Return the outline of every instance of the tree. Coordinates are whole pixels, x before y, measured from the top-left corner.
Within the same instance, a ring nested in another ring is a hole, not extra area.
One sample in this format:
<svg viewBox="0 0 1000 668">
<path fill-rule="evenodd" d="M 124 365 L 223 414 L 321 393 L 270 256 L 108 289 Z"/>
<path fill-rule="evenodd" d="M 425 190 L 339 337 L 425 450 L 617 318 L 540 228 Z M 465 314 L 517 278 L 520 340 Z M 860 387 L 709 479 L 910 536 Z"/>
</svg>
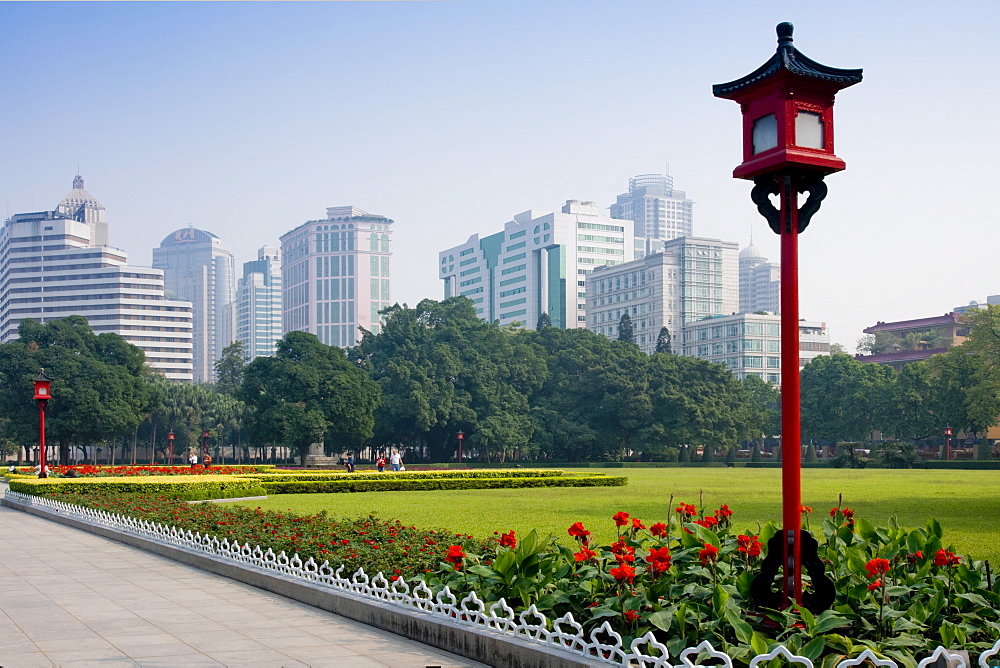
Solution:
<svg viewBox="0 0 1000 668">
<path fill-rule="evenodd" d="M 842 344 L 834 342 L 830 344 L 830 354 L 848 354 L 846 347 Z"/>
<path fill-rule="evenodd" d="M 658 353 L 665 353 L 670 354 L 672 353 L 671 344 L 671 336 L 667 326 L 662 326 L 659 333 L 656 343 L 655 352 Z"/>
<path fill-rule="evenodd" d="M 216 385 L 219 391 L 228 394 L 234 394 L 240 387 L 246 363 L 246 357 L 244 343 L 239 340 L 235 340 L 223 349 L 220 358 L 216 360 L 214 366 L 216 374 Z"/>
<path fill-rule="evenodd" d="M 373 435 L 374 412 L 379 403 L 380 391 L 377 384 L 339 348 L 325 345 L 314 335 L 299 330 L 288 333 L 277 343 L 275 356 L 259 357 L 246 367 L 238 397 L 251 408 L 250 439 L 260 444 L 279 443 L 297 450 L 303 466 L 309 445 L 326 440 L 327 448 L 350 449 Z"/>
<path fill-rule="evenodd" d="M 627 312 L 622 314 L 619 322 L 618 331 L 618 340 L 626 343 L 630 343 L 634 344 L 636 341 L 633 324 L 628 313 Z"/>
<path fill-rule="evenodd" d="M 752 441 L 762 447 L 764 438 L 781 434 L 781 399 L 779 389 L 772 384 L 756 376 L 749 375 L 741 382 L 743 398 L 739 405 L 742 409 L 740 441 Z"/>
<path fill-rule="evenodd" d="M 802 437 L 831 442 L 868 440 L 873 431 L 886 423 L 886 413 L 889 409 L 894 372 L 884 365 L 862 363 L 847 355 L 832 355 L 814 358 L 802 369 L 800 378 L 801 388 Z"/>
<path fill-rule="evenodd" d="M 541 330 L 547 327 L 551 327 L 552 325 L 550 317 L 547 312 L 542 312 L 538 319 L 536 326 L 536 330 Z"/>
<path fill-rule="evenodd" d="M 440 462 L 451 458 L 454 451 L 454 434 L 461 429 L 468 435 L 465 444 L 468 452 L 480 452 L 485 458 L 503 460 L 514 453 L 530 455 L 535 422 L 530 410 L 529 396 L 546 380 L 545 365 L 529 342 L 538 333 L 517 328 L 506 328 L 478 319 L 471 301 L 462 296 L 441 301 L 422 300 L 415 309 L 397 305 L 388 309 L 379 335 L 366 335 L 351 356 L 381 387 L 383 400 L 377 412 L 374 443 L 380 446 L 404 442 L 421 455 Z M 563 331 L 548 326 L 540 332 Z"/>
<path fill-rule="evenodd" d="M 5 436 L 26 447 L 37 441 L 38 415 L 32 392 L 32 380 L 43 367 L 52 380 L 52 397 L 46 411 L 46 433 L 49 441 L 59 443 L 59 462 L 68 462 L 73 446 L 87 446 L 133 431 L 147 412 L 153 395 L 143 352 L 115 333 L 94 334 L 83 316 L 71 316 L 42 325 L 31 319 L 21 322 L 18 340 L 0 346 L 0 414 L 9 417 Z"/>
<path fill-rule="evenodd" d="M 899 346 L 899 341 L 891 333 L 879 331 L 873 334 L 868 334 L 860 338 L 856 344 L 857 350 L 861 353 L 873 355 L 879 354 L 892 350 L 894 346 Z"/>
</svg>

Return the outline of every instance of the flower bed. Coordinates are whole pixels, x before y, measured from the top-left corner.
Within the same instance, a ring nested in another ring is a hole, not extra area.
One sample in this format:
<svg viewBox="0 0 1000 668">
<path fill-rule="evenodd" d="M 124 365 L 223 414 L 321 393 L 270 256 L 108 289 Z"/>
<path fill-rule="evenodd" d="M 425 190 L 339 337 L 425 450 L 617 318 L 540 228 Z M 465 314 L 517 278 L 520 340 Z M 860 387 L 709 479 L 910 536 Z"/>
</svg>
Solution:
<svg viewBox="0 0 1000 668">
<path fill-rule="evenodd" d="M 116 477 L 214 475 L 235 475 L 263 473 L 274 469 L 273 465 L 237 465 L 233 466 L 221 465 L 206 468 L 202 465 L 190 466 L 145 465 L 130 466 L 63 465 L 50 467 L 49 477 Z M 16 467 L 13 473 L 17 475 L 37 477 L 37 472 L 31 467 Z"/>
<path fill-rule="evenodd" d="M 571 618 L 589 635 L 615 631 L 628 648 L 659 643 L 674 657 L 706 641 L 741 665 L 781 647 L 828 668 L 867 649 L 907 666 L 939 645 L 982 653 L 1000 637 L 1000 595 L 986 565 L 954 554 L 936 520 L 912 531 L 894 524 L 878 528 L 841 506 L 816 523 L 821 555 L 838 594 L 832 608 L 815 614 L 801 607 L 783 611 L 753 608 L 749 600 L 750 583 L 762 557 L 763 547 L 777 529 L 772 524 L 742 533 L 734 531 L 732 511 L 725 505 L 711 513 L 682 502 L 664 522 L 646 523 L 623 512 L 614 515 L 619 539 L 609 545 L 590 544 L 590 531 L 579 522 L 567 530 L 577 541 L 576 551 L 531 533 L 518 539 L 512 531 L 484 541 L 439 531 L 427 531 L 369 517 L 349 522 L 319 516 L 303 517 L 246 509 L 180 505 L 163 498 L 56 494 L 56 498 L 291 554 L 370 573 L 381 571 L 393 580 L 402 577 L 412 584 L 424 582 L 436 591 L 473 592 L 486 606 L 499 605 L 550 620 Z M 804 508 L 807 527 L 812 510 Z"/>
<path fill-rule="evenodd" d="M 446 476 L 404 478 L 398 475 L 376 474 L 370 477 L 354 477 L 350 474 L 331 479 L 319 480 L 288 480 L 281 476 L 276 480 L 269 476 L 256 478 L 269 494 L 288 494 L 391 491 L 420 491 L 474 489 L 489 489 L 538 487 L 625 486 L 628 478 L 605 476 L 571 476 L 551 477 L 539 476 L 517 477 L 487 477 L 479 476 L 470 478 Z"/>
</svg>

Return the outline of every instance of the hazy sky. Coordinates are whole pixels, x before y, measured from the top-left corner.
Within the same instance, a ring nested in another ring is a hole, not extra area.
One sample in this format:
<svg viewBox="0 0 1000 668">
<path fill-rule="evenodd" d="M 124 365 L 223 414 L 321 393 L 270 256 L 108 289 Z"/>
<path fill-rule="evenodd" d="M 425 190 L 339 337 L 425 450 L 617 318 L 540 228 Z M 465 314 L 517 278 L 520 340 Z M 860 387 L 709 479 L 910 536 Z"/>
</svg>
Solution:
<svg viewBox="0 0 1000 668">
<path fill-rule="evenodd" d="M 1000 235 L 996 198 L 1000 141 L 996 116 L 1000 57 L 1000 2 L 753 2 L 461 0 L 438 2 L 0 3 L 0 215 L 53 208 L 70 189 L 78 164 L 89 192 L 106 205 L 113 245 L 128 250 L 131 264 L 149 265 L 153 248 L 172 231 L 190 225 L 213 232 L 232 248 L 239 263 L 256 257 L 256 249 L 336 205 L 351 205 L 395 219 L 393 299 L 413 305 L 425 297 L 441 299 L 436 253 L 478 233 L 493 233 L 515 214 L 528 209 L 558 210 L 566 199 L 591 199 L 606 209 L 634 175 L 669 171 L 695 204 L 695 235 L 756 244 L 776 262 L 778 242 L 749 200 L 750 183 L 730 178 L 742 155 L 738 105 L 712 97 L 711 85 L 746 75 L 774 53 L 776 23 L 795 23 L 795 44 L 806 56 L 838 68 L 864 68 L 864 82 L 837 95 L 836 150 L 849 169 L 826 179 L 831 193 L 800 241 L 801 317 L 827 322 L 833 339 L 852 349 L 863 328 L 876 322 L 938 315 L 1000 291 L 995 261 Z"/>
</svg>

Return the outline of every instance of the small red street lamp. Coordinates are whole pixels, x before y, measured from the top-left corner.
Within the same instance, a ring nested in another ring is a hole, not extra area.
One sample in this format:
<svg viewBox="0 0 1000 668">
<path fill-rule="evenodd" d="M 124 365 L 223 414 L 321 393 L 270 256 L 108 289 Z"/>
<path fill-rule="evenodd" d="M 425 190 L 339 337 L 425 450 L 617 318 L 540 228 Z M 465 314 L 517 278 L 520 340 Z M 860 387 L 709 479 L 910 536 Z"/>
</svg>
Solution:
<svg viewBox="0 0 1000 668">
<path fill-rule="evenodd" d="M 755 583 L 754 600 L 769 607 L 786 606 L 792 601 L 821 610 L 832 604 L 832 585 L 817 587 L 817 578 L 825 579 L 821 563 L 802 551 L 817 543 L 801 526 L 801 460 L 798 286 L 798 234 L 805 229 L 827 193 L 824 176 L 845 169 L 845 163 L 834 154 L 833 104 L 836 92 L 862 81 L 862 69 L 836 69 L 811 60 L 793 46 L 791 22 L 777 25 L 778 46 L 775 55 L 752 73 L 737 80 L 713 86 L 714 96 L 739 102 L 743 116 L 743 162 L 733 170 L 733 177 L 755 181 L 751 198 L 773 231 L 781 236 L 781 286 L 782 464 L 783 530 L 769 543 L 768 556 Z M 768 574 L 767 568 L 783 569 L 781 597 L 775 597 L 770 590 L 775 572 Z M 813 592 L 802 597 L 802 566 L 806 567 L 813 583 Z M 809 198 L 799 207 L 798 194 L 809 192 Z M 779 211 L 769 199 L 772 195 L 779 197 Z M 781 560 L 774 560 L 772 553 L 780 550 Z"/>
<path fill-rule="evenodd" d="M 951 461 L 951 444 L 952 430 L 950 426 L 945 428 L 944 433 L 946 439 L 946 443 L 945 452 L 947 461 Z"/>
<path fill-rule="evenodd" d="M 44 369 L 40 369 L 40 373 L 34 380 L 34 398 L 39 408 L 39 437 L 40 443 L 39 478 L 47 478 L 46 444 L 45 439 L 45 411 L 48 401 L 51 397 L 51 379 L 44 374 Z"/>
<path fill-rule="evenodd" d="M 458 444 L 458 463 L 460 464 L 462 463 L 463 447 L 464 433 L 460 429 L 457 434 Z"/>
<path fill-rule="evenodd" d="M 203 449 L 203 457 L 209 453 L 209 441 L 210 433 L 208 429 L 204 429 L 202 433 Z"/>
<path fill-rule="evenodd" d="M 175 434 L 172 430 L 168 434 L 168 456 L 169 466 L 173 466 L 173 450 Z"/>
</svg>

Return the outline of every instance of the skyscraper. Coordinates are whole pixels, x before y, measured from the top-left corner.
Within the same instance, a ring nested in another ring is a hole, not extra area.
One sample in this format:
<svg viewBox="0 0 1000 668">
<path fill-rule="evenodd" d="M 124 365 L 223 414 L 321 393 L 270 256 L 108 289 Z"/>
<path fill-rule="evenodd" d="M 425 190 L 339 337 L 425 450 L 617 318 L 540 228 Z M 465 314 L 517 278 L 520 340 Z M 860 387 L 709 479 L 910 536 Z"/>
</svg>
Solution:
<svg viewBox="0 0 1000 668">
<path fill-rule="evenodd" d="M 243 263 L 243 276 L 238 282 L 235 305 L 235 339 L 243 342 L 245 355 L 248 363 L 257 357 L 274 355 L 275 345 L 282 335 L 280 251 L 276 246 L 265 246 L 258 250 L 258 259 Z"/>
<path fill-rule="evenodd" d="M 762 311 L 780 314 L 780 265 L 768 262 L 758 248 L 752 243 L 739 252 L 739 311 L 745 313 Z"/>
<path fill-rule="evenodd" d="M 686 198 L 686 192 L 673 189 L 673 177 L 655 174 L 637 175 L 629 180 L 629 192 L 617 196 L 617 203 L 610 205 L 611 218 L 634 221 L 634 234 L 636 238 L 645 237 L 649 239 L 666 240 L 693 235 L 693 201 Z"/>
<path fill-rule="evenodd" d="M 108 246 L 108 225 L 104 218 L 105 208 L 85 190 L 82 177 L 77 175 L 72 190 L 53 211 L 16 214 L 6 221 L 0 233 L 0 343 L 16 339 L 20 321 L 29 318 L 44 323 L 72 315 L 83 315 L 96 333 L 111 332 L 120 335 L 145 353 L 147 364 L 174 381 L 192 380 L 192 308 L 190 302 L 165 299 L 163 273 L 155 268 L 128 266 L 125 251 Z"/>
<path fill-rule="evenodd" d="M 461 295 L 472 299 L 479 317 L 489 321 L 499 320 L 501 325 L 519 322 L 534 328 L 542 312 L 547 313 L 553 326 L 561 328 L 581 328 L 586 326 L 585 277 L 599 266 L 620 264 L 633 258 L 635 245 L 630 224 L 599 215 L 597 204 L 591 201 L 568 200 L 559 213 L 530 210 L 516 215 L 500 232 L 481 238 L 475 233 L 464 243 L 441 252 L 439 256 L 439 277 L 444 281 L 444 298 Z"/>
<path fill-rule="evenodd" d="M 359 326 L 376 334 L 380 328 L 380 312 L 391 304 L 391 276 L 390 272 L 392 220 L 380 215 L 370 214 L 353 206 L 327 207 L 327 218 L 307 222 L 280 237 L 281 251 L 283 331 L 306 331 L 314 334 L 326 344 L 344 347 L 354 346 L 360 339 Z"/>
<path fill-rule="evenodd" d="M 226 307 L 234 301 L 234 257 L 230 250 L 212 233 L 190 227 L 180 229 L 165 237 L 159 247 L 153 249 L 153 267 L 163 270 L 166 290 L 178 299 L 190 301 L 193 306 L 193 369 L 195 382 L 212 382 L 215 378 L 214 363 L 221 355 L 221 350 L 231 342 L 231 312 Z"/>
<path fill-rule="evenodd" d="M 610 338 L 618 337 L 618 324 L 622 315 L 628 313 L 633 324 L 637 343 L 646 353 L 653 353 L 660 328 L 666 325 L 673 338 L 675 352 L 679 350 L 681 330 L 689 323 L 736 313 L 738 303 L 736 264 L 737 243 L 714 239 L 687 236 L 664 242 L 662 251 L 649 254 L 638 260 L 597 270 L 586 278 L 587 328 Z"/>
</svg>

